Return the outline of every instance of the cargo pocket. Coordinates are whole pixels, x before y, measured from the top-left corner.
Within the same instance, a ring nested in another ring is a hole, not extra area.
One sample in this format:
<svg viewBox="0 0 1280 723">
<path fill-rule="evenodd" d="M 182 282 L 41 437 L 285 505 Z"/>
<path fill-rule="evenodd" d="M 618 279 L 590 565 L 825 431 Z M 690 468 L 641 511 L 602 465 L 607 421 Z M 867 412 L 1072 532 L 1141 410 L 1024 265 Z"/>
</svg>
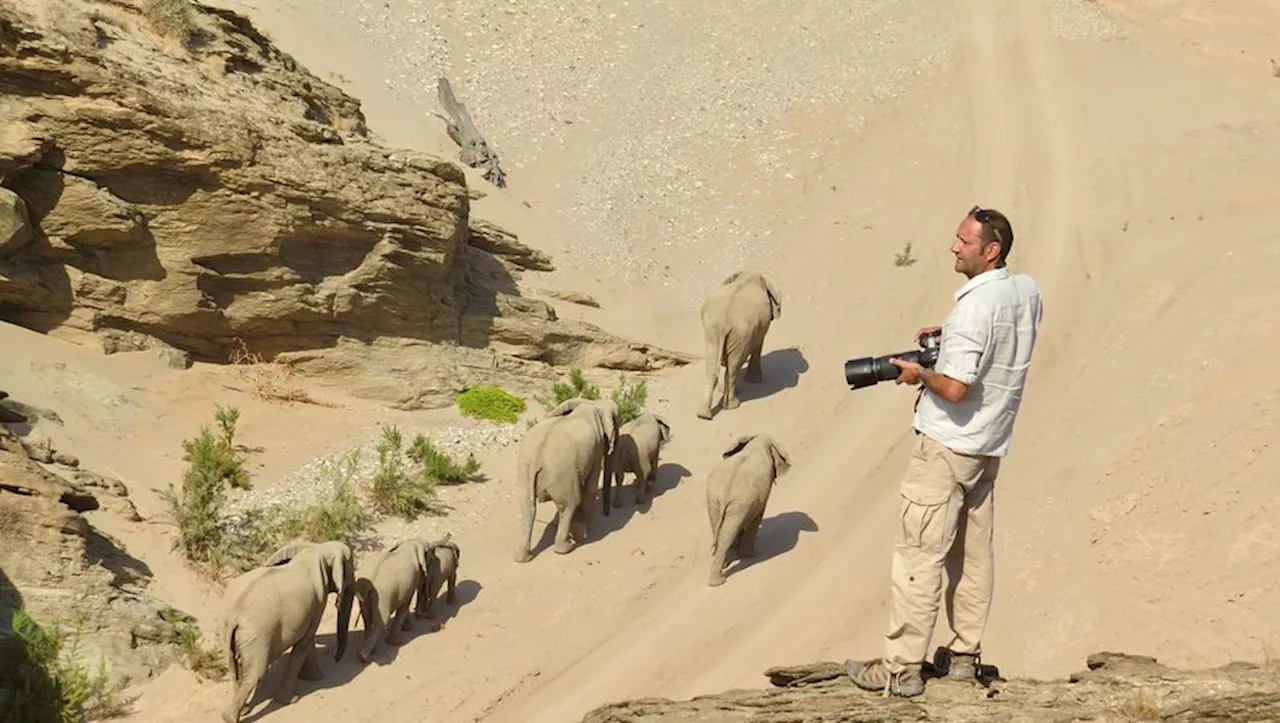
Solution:
<svg viewBox="0 0 1280 723">
<path fill-rule="evenodd" d="M 907 474 L 901 485 L 900 532 L 903 546 L 925 550 L 940 550 L 952 521 L 949 517 L 950 503 L 955 484 L 950 466 L 939 450 L 931 445 L 925 444 L 917 455 L 911 460 Z"/>
</svg>

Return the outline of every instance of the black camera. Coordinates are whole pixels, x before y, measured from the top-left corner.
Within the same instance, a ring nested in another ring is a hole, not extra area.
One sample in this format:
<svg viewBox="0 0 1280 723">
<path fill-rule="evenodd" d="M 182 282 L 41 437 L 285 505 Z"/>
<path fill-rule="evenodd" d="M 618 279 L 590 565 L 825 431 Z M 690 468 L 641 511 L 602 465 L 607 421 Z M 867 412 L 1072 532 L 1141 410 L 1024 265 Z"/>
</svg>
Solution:
<svg viewBox="0 0 1280 723">
<path fill-rule="evenodd" d="M 921 336 L 918 340 L 921 351 L 908 351 L 877 357 L 866 357 L 847 360 L 844 367 L 846 381 L 850 388 L 854 390 L 875 385 L 880 382 L 896 380 L 900 373 L 900 369 L 889 362 L 892 357 L 908 362 L 913 362 L 927 368 L 932 368 L 938 359 L 941 332 L 936 331 Z"/>
</svg>

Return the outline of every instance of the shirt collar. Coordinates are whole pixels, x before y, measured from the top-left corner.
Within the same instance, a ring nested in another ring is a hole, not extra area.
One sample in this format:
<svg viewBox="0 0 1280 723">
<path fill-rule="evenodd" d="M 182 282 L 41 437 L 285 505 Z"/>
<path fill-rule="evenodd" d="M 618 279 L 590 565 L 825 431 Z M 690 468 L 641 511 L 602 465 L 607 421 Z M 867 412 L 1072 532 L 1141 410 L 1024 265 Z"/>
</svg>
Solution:
<svg viewBox="0 0 1280 723">
<path fill-rule="evenodd" d="M 955 294 L 955 300 L 958 300 L 969 292 L 982 285 L 989 282 L 1008 278 L 1009 272 L 1007 267 L 997 267 L 979 274 L 968 280 Z"/>
</svg>

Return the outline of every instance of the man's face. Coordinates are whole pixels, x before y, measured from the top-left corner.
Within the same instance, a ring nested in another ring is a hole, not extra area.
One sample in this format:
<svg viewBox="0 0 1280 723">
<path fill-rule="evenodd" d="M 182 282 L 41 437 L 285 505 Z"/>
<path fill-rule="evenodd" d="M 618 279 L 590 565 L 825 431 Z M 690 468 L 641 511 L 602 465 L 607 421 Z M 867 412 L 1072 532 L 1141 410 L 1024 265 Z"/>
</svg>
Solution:
<svg viewBox="0 0 1280 723">
<path fill-rule="evenodd" d="M 984 249 L 981 244 L 981 224 L 971 217 L 966 216 L 958 226 L 951 251 L 956 258 L 954 269 L 970 278 L 986 270 L 998 253 L 999 245 L 993 241 Z"/>
</svg>

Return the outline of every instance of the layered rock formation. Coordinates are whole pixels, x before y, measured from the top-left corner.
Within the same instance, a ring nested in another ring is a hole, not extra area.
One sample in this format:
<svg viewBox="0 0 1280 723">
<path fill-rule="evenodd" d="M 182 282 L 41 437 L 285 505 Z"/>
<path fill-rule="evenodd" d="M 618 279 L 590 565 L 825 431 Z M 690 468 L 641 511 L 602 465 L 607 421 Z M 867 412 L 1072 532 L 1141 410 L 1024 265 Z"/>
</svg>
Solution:
<svg viewBox="0 0 1280 723">
<path fill-rule="evenodd" d="M 0 426 L 0 647 L 8 652 L 0 658 L 0 710 L 4 707 L 5 688 L 21 659 L 6 642 L 14 609 L 22 608 L 44 627 L 57 624 L 68 642 L 73 634 L 80 662 L 92 671 L 104 660 L 111 678 L 142 681 L 160 672 L 175 660 L 177 630 L 160 615 L 173 610 L 147 594 L 150 570 L 91 525 L 81 513 L 103 506 L 128 505 L 124 486 L 81 469 L 85 483 L 71 483 L 44 469 L 28 455 L 29 440 L 20 440 L 4 426 Z"/>
<path fill-rule="evenodd" d="M 551 269 L 549 260 L 500 228 L 471 217 L 467 183 L 460 166 L 440 158 L 382 147 L 370 139 L 358 101 L 306 71 L 234 12 L 196 5 L 182 27 L 186 43 L 164 36 L 141 11 L 125 2 L 82 3 L 86 12 L 63 12 L 40 1 L 0 5 L 0 86 L 7 108 L 0 134 L 0 319 L 115 351 L 167 345 L 189 352 L 194 360 L 225 362 L 237 338 L 263 357 L 288 359 L 306 372 L 340 372 L 365 393 L 405 406 L 447 403 L 447 394 L 481 378 L 508 377 L 505 381 L 555 376 L 546 363 L 643 371 L 687 363 L 691 357 L 620 339 L 588 324 L 559 319 L 549 304 L 521 296 L 515 280 L 524 269 Z"/>
<path fill-rule="evenodd" d="M 582 723 L 700 723 L 713 720 L 719 723 L 790 723 L 946 721 L 957 723 L 983 722 L 1064 723 L 1072 721 L 1190 721 L 1194 720 L 1237 721 L 1280 720 L 1280 679 L 1274 666 L 1237 663 L 1205 670 L 1176 670 L 1147 657 L 1098 652 L 1087 659 L 1087 669 L 1062 680 L 988 679 L 983 685 L 934 679 L 928 682 L 925 694 L 914 699 L 888 698 L 853 686 L 838 663 L 832 662 L 769 669 L 765 674 L 779 690 L 738 690 L 681 701 L 651 698 L 605 705 L 587 714 Z"/>
</svg>

